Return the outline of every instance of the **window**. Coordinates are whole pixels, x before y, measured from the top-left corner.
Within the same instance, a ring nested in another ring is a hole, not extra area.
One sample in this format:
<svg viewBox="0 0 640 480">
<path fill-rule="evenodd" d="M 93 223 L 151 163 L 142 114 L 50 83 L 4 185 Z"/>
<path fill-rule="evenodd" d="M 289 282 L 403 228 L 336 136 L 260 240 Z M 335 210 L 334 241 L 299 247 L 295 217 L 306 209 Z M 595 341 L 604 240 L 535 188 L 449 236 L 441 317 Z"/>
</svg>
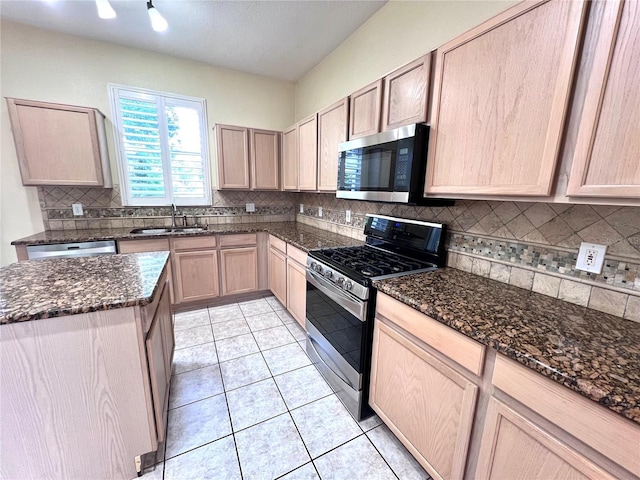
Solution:
<svg viewBox="0 0 640 480">
<path fill-rule="evenodd" d="M 211 194 L 204 100 L 200 99 L 117 85 L 109 85 L 116 138 L 116 144 L 123 204 L 131 206 L 168 205 L 211 205 Z"/>
</svg>

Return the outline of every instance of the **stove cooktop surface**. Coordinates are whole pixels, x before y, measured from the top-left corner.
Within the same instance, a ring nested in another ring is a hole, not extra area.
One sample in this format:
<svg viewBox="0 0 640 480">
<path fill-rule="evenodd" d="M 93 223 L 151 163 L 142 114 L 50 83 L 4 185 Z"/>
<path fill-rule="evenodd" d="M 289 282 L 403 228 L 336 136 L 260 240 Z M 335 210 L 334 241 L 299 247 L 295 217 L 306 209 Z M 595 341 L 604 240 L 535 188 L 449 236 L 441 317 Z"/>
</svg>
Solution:
<svg viewBox="0 0 640 480">
<path fill-rule="evenodd" d="M 413 272 L 437 267 L 433 264 L 395 254 L 366 245 L 363 246 L 323 249 L 310 252 L 310 256 L 327 264 L 354 280 L 368 287 L 372 278 Z"/>
</svg>

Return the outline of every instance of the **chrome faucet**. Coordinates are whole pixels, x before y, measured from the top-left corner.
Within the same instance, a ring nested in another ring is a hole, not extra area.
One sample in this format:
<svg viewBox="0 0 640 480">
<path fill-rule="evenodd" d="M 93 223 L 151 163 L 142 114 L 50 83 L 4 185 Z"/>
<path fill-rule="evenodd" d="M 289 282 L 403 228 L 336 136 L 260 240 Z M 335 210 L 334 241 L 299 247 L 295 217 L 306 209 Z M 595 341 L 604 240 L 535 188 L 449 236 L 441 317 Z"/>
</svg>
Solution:
<svg viewBox="0 0 640 480">
<path fill-rule="evenodd" d="M 172 228 L 176 228 L 176 208 L 175 204 L 171 204 L 172 214 L 172 225 L 171 223 Z"/>
</svg>

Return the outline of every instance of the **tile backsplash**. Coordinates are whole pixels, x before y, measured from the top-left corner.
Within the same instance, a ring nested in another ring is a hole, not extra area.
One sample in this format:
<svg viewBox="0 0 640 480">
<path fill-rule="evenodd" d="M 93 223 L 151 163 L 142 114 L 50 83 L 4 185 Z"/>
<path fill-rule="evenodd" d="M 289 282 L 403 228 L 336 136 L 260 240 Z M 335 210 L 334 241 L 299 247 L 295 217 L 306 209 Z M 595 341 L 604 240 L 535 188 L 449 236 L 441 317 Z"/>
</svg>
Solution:
<svg viewBox="0 0 640 480">
<path fill-rule="evenodd" d="M 449 229 L 447 244 L 449 265 L 500 281 L 640 322 L 640 207 L 459 200 L 451 207 L 421 207 L 337 199 L 334 194 L 271 192 L 214 191 L 212 207 L 179 207 L 179 216 L 186 214 L 191 225 L 196 217 L 198 224 L 285 221 L 297 221 L 358 239 L 364 240 L 363 231 L 367 213 L 371 213 L 446 223 Z M 45 228 L 53 230 L 66 229 L 136 227 L 172 224 L 170 207 L 122 207 L 119 188 L 110 189 L 69 187 L 39 187 L 38 192 Z M 603 274 L 597 275 L 575 270 L 578 248 L 582 241 L 605 244 L 608 248 Z M 84 213 L 83 217 L 74 217 L 71 208 L 72 203 L 83 203 Z M 256 212 L 250 214 L 245 211 L 245 203 L 255 203 Z M 351 210 L 351 222 L 346 221 L 346 209 Z M 304 205 L 304 213 L 299 213 L 299 204 Z"/>
<path fill-rule="evenodd" d="M 38 193 L 45 229 L 58 230 L 96 228 L 130 228 L 148 226 L 171 225 L 172 220 L 170 207 L 128 207 L 122 205 L 119 186 L 109 189 L 85 187 L 38 187 Z M 209 207 L 178 207 L 178 216 L 177 221 L 180 225 L 182 216 L 186 215 L 190 225 L 196 222 L 201 224 L 238 223 L 289 221 L 295 220 L 293 202 L 296 194 L 283 192 L 257 192 L 213 191 L 213 205 Z M 71 206 L 74 202 L 83 204 L 84 214 L 80 217 L 74 217 Z M 255 213 L 246 213 L 246 203 L 255 203 Z"/>
</svg>

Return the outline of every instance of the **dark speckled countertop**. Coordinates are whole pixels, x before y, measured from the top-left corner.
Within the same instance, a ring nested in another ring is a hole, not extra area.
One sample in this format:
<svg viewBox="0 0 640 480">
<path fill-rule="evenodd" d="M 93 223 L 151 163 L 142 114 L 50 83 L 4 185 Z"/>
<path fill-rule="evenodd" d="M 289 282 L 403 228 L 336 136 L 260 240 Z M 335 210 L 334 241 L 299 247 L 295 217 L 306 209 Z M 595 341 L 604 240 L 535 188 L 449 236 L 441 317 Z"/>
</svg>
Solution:
<svg viewBox="0 0 640 480">
<path fill-rule="evenodd" d="M 169 252 L 127 254 L 25 261 L 11 264 L 0 269 L 0 324 L 19 322 L 147 304 L 152 301 L 157 290 L 161 276 L 169 257 Z"/>
<path fill-rule="evenodd" d="M 177 232 L 158 234 L 131 234 L 129 228 L 52 231 L 46 231 L 13 241 L 11 245 L 29 245 L 107 240 L 154 238 L 181 236 L 195 236 L 230 233 L 242 233 L 267 232 L 305 251 L 321 248 L 356 245 L 362 244 L 364 242 L 296 222 L 279 222 L 277 223 L 256 223 L 209 225 L 207 230 L 200 232 Z"/>
<path fill-rule="evenodd" d="M 445 268 L 433 272 L 393 278 L 373 282 L 379 290 L 478 341 L 640 424 L 640 325 L 634 322 L 522 289 L 452 268 Z"/>
</svg>

